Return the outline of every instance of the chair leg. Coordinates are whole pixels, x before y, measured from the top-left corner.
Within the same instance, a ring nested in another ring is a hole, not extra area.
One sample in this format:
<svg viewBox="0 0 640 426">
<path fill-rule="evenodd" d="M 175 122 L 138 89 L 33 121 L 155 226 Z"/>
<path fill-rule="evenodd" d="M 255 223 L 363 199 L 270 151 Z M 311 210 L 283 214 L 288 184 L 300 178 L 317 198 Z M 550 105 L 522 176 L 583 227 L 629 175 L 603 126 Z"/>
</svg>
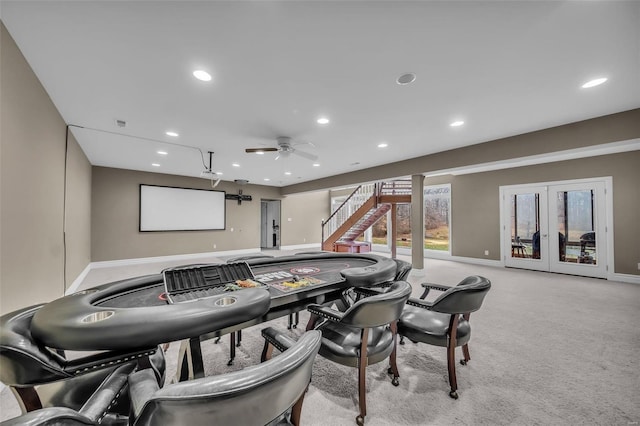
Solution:
<svg viewBox="0 0 640 426">
<path fill-rule="evenodd" d="M 451 316 L 449 327 L 449 336 L 447 350 L 447 357 L 449 380 L 451 390 L 449 394 L 453 399 L 458 399 L 457 388 L 457 381 L 455 369 L 455 353 L 458 321 L 459 315 L 455 314 Z"/>
<path fill-rule="evenodd" d="M 261 362 L 264 362 L 270 359 L 271 359 L 274 347 L 269 342 L 265 340 L 265 342 L 262 353 L 261 358 Z"/>
<path fill-rule="evenodd" d="M 302 407 L 305 395 L 308 390 L 308 386 L 296 402 L 292 408 L 291 415 L 291 422 L 294 426 L 298 426 L 300 425 L 300 421 L 302 409 Z"/>
<path fill-rule="evenodd" d="M 397 320 L 389 324 L 393 335 L 393 349 L 389 359 L 390 363 L 389 371 L 388 369 L 389 374 L 393 374 L 392 384 L 395 386 L 399 386 L 399 372 L 397 366 Z"/>
<path fill-rule="evenodd" d="M 22 411 L 25 412 L 30 412 L 39 409 L 43 408 L 41 401 L 34 387 L 24 387 L 26 388 L 11 387 L 11 391 L 14 393 Z"/>
<path fill-rule="evenodd" d="M 464 359 L 460 360 L 461 365 L 466 365 L 470 360 L 470 356 L 469 351 L 468 344 L 466 344 L 462 346 L 462 348 Z"/>
<path fill-rule="evenodd" d="M 230 358 L 227 364 L 229 366 L 233 365 L 234 359 L 235 359 L 236 349 L 235 343 L 236 333 L 231 331 L 230 336 Z"/>
<path fill-rule="evenodd" d="M 364 418 L 366 415 L 366 377 L 367 355 L 368 329 L 366 328 L 362 330 L 361 339 L 360 355 L 358 361 L 358 372 L 359 382 L 358 386 L 359 394 L 359 404 L 360 414 L 356 417 L 356 421 L 359 426 L 364 425 Z"/>
<path fill-rule="evenodd" d="M 315 314 L 310 314 L 309 320 L 307 325 L 306 327 L 306 331 L 309 331 L 314 329 L 319 318 L 319 316 Z"/>
<path fill-rule="evenodd" d="M 470 355 L 469 350 L 468 343 L 464 345 L 463 344 L 462 348 L 464 359 L 460 361 L 461 365 L 466 365 L 470 359 Z M 470 313 L 465 313 L 467 314 L 463 314 L 463 318 L 467 321 L 469 321 L 470 317 Z"/>
</svg>

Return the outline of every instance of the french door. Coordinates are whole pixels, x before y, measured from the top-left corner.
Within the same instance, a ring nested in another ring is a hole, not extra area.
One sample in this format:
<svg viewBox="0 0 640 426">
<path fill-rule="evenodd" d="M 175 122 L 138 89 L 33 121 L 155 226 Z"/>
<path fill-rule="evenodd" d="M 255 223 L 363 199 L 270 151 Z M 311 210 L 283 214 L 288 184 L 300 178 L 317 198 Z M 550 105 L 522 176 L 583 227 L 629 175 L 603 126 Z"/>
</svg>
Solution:
<svg viewBox="0 0 640 426">
<path fill-rule="evenodd" d="M 607 203 L 611 203 L 607 198 L 609 182 L 605 179 L 585 180 L 501 187 L 502 219 L 502 251 L 506 266 L 603 278 L 607 277 L 608 238 L 607 233 Z"/>
</svg>

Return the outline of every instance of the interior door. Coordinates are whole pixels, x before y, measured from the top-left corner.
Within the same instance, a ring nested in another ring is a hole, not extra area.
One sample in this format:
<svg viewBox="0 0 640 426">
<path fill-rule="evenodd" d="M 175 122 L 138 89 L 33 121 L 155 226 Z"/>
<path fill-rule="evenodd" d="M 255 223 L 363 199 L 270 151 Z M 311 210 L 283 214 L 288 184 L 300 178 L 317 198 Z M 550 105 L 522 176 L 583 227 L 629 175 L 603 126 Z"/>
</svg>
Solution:
<svg viewBox="0 0 640 426">
<path fill-rule="evenodd" d="M 550 271 L 556 272 L 605 278 L 607 274 L 607 264 L 605 206 L 605 186 L 603 182 L 592 182 L 549 186 Z"/>
<path fill-rule="evenodd" d="M 503 251 L 505 255 L 505 266 L 548 271 L 549 269 L 549 247 L 547 243 L 548 230 L 547 199 L 547 186 L 521 186 L 504 189 L 502 197 L 503 203 Z"/>
</svg>

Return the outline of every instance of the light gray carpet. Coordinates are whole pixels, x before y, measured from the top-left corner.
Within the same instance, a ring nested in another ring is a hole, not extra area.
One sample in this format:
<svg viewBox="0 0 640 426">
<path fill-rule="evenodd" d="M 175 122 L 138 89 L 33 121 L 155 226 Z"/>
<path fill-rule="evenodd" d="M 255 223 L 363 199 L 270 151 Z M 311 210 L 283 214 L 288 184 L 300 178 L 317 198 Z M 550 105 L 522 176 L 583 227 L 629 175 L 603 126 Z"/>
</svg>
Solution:
<svg viewBox="0 0 640 426">
<path fill-rule="evenodd" d="M 587 278 L 482 266 L 435 260 L 426 260 L 427 281 L 453 285 L 467 275 L 480 274 L 489 278 L 493 285 L 481 310 L 472 315 L 471 362 L 466 366 L 457 366 L 460 399 L 449 399 L 445 349 L 410 343 L 399 347 L 400 387 L 393 387 L 383 362 L 367 368 L 368 404 L 367 425 L 424 425 L 477 424 L 550 425 L 581 424 L 628 425 L 640 422 L 640 374 L 638 356 L 640 342 L 640 286 Z M 313 379 L 303 407 L 302 423 L 306 425 L 354 425 L 357 412 L 357 375 L 355 369 L 344 367 L 318 357 L 315 362 Z M 246 330 L 233 367 L 227 367 L 229 338 L 225 335 L 219 345 L 207 340 L 203 347 L 207 374 L 217 374 L 258 363 L 263 343 L 260 334 L 261 325 Z M 4 388 L 0 400 L 0 419 L 13 418 L 18 412 L 9 390 Z M 167 353 L 169 376 L 174 374 L 179 343 L 173 343 Z M 268 324 L 286 331 L 286 317 Z M 302 333 L 307 316 L 303 313 L 301 328 L 289 332 L 294 336 Z M 417 279 L 411 278 L 415 296 L 422 292 Z"/>
</svg>

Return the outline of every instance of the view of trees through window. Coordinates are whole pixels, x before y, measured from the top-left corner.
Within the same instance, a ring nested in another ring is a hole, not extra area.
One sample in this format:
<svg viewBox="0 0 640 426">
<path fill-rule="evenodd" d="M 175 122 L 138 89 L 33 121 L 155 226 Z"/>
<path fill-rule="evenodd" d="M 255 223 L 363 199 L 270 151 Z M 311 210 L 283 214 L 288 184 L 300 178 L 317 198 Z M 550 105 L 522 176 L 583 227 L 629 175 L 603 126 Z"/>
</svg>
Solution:
<svg viewBox="0 0 640 426">
<path fill-rule="evenodd" d="M 424 192 L 424 212 L 425 218 L 424 247 L 426 249 L 444 251 L 449 251 L 450 247 L 450 186 L 429 187 L 425 187 Z M 397 247 L 410 248 L 412 243 L 411 236 L 411 206 L 408 204 L 397 205 Z M 372 228 L 372 243 L 377 244 L 386 245 L 388 231 L 387 216 L 383 216 Z"/>
<path fill-rule="evenodd" d="M 450 185 L 445 186 L 431 187 L 425 187 L 424 192 L 424 224 L 425 228 L 424 237 L 424 248 L 432 250 L 450 251 Z"/>
</svg>

